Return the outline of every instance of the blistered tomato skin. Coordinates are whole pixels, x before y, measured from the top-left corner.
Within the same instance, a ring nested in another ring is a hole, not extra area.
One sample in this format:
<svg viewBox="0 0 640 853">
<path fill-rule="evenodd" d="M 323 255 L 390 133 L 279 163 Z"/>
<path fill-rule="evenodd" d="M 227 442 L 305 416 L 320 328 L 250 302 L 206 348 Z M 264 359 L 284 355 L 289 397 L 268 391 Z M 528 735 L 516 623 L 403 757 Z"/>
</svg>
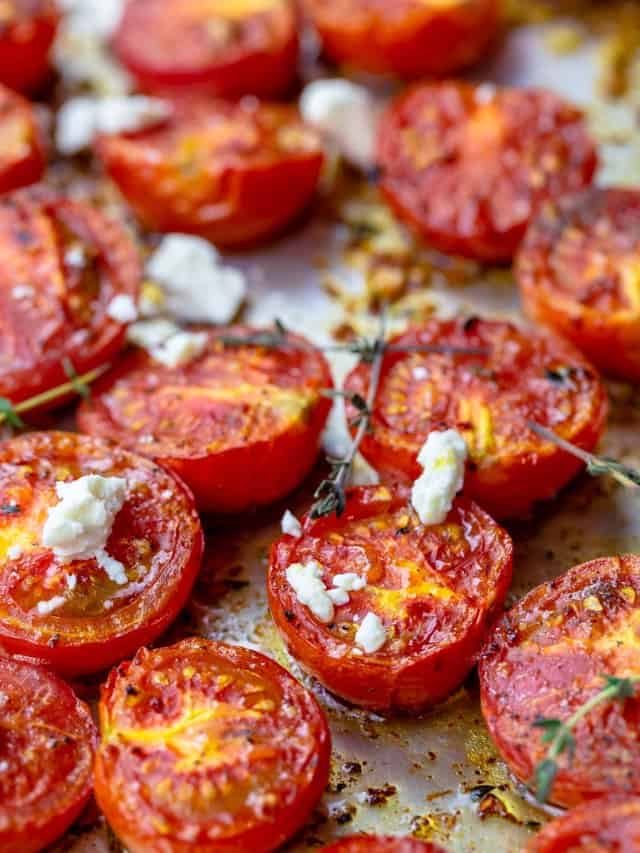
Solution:
<svg viewBox="0 0 640 853">
<path fill-rule="evenodd" d="M 452 428 L 461 432 L 470 450 L 464 485 L 465 493 L 497 519 L 527 515 L 538 501 L 550 499 L 581 470 L 581 462 L 533 432 L 527 423 L 532 420 L 585 450 L 593 451 L 604 431 L 608 412 L 606 389 L 593 368 L 571 344 L 550 335 L 519 328 L 507 322 L 472 318 L 466 321 L 431 321 L 394 339 L 398 347 L 447 346 L 477 350 L 476 354 L 388 353 L 385 358 L 379 390 L 373 412 L 372 428 L 361 444 L 362 454 L 388 480 L 413 481 L 422 472 L 416 457 L 431 431 Z M 347 378 L 347 390 L 367 395 L 369 368 L 360 364 Z"/>
<path fill-rule="evenodd" d="M 0 84 L 0 194 L 34 183 L 40 179 L 46 168 L 46 155 L 41 131 L 38 125 L 32 105 L 26 99 Z"/>
<path fill-rule="evenodd" d="M 2 767 L 0 778 L 0 849 L 5 853 L 38 853 L 59 838 L 80 814 L 91 794 L 92 770 L 97 734 L 89 708 L 75 696 L 71 688 L 55 676 L 37 666 L 0 657 L 0 760 Z"/>
<path fill-rule="evenodd" d="M 640 381 L 640 192 L 626 189 L 594 187 L 571 198 L 546 205 L 532 224 L 517 257 L 516 270 L 525 310 L 531 318 L 551 328 L 571 341 L 604 372 L 632 381 Z"/>
<path fill-rule="evenodd" d="M 141 222 L 149 229 L 164 232 L 192 233 L 210 240 L 219 246 L 246 247 L 278 234 L 303 213 L 315 195 L 324 161 L 322 143 L 316 132 L 304 125 L 294 107 L 260 103 L 246 99 L 238 103 L 196 100 L 177 102 L 170 120 L 156 128 L 131 134 L 104 136 L 98 140 L 97 151 L 106 169 Z"/>
<path fill-rule="evenodd" d="M 414 839 L 389 836 L 357 835 L 341 839 L 330 845 L 321 849 L 326 853 L 444 853 L 441 847 Z"/>
<path fill-rule="evenodd" d="M 597 164 L 597 153 L 580 110 L 548 91 L 532 89 L 500 89 L 457 82 L 419 84 L 393 101 L 380 125 L 378 156 L 383 191 L 394 211 L 430 245 L 443 252 L 460 255 L 485 262 L 509 262 L 523 239 L 528 223 L 545 202 L 579 190 L 591 183 Z"/>
<path fill-rule="evenodd" d="M 341 0 L 305 0 L 305 5 L 319 33 L 324 52 L 336 62 L 374 73 L 387 73 L 410 79 L 424 76 L 450 74 L 475 62 L 484 54 L 499 29 L 499 4 L 494 0 L 463 0 L 447 3 L 410 0 Z"/>
<path fill-rule="evenodd" d="M 266 853 L 280 846 L 305 823 L 329 780 L 330 735 L 324 715 L 312 695 L 271 659 L 248 649 L 191 638 L 168 648 L 139 652 L 132 661 L 114 669 L 102 690 L 100 705 L 101 744 L 95 766 L 95 795 L 109 822 L 130 853 Z"/>
<path fill-rule="evenodd" d="M 511 771 L 525 784 L 532 780 L 537 763 L 546 757 L 548 745 L 542 742 L 543 731 L 532 724 L 538 717 L 566 719 L 604 687 L 604 676 L 626 677 L 637 674 L 640 615 L 640 557 L 630 555 L 595 560 L 574 568 L 559 578 L 536 587 L 505 615 L 488 644 L 479 665 L 482 711 L 490 733 Z M 575 727 L 576 751 L 570 764 L 560 757 L 560 769 L 550 794 L 550 802 L 568 807 L 609 794 L 639 795 L 640 789 L 639 714 L 640 700 L 636 697 L 598 705 Z"/>
<path fill-rule="evenodd" d="M 332 386 L 329 367 L 322 354 L 310 348 L 270 350 L 251 346 L 225 346 L 222 335 L 242 337 L 256 331 L 242 326 L 209 331 L 209 343 L 202 356 L 183 366 L 172 369 L 164 367 L 141 350 L 130 352 L 111 373 L 95 384 L 91 400 L 83 403 L 78 411 L 78 425 L 84 432 L 115 440 L 161 462 L 181 476 L 194 492 L 199 509 L 213 512 L 239 512 L 251 506 L 269 504 L 291 492 L 310 471 L 318 455 L 319 440 L 330 409 L 330 401 L 322 392 Z M 292 335 L 292 341 L 305 342 Z"/>
<path fill-rule="evenodd" d="M 107 315 L 110 301 L 123 293 L 136 302 L 141 274 L 138 252 L 122 226 L 84 203 L 55 195 L 40 187 L 33 187 L 0 198 L 0 394 L 15 403 L 70 381 L 64 360 L 69 359 L 78 375 L 109 362 L 124 345 L 125 327 Z"/>
<path fill-rule="evenodd" d="M 512 574 L 512 543 L 507 533 L 476 505 L 458 500 L 444 524 L 424 527 L 408 504 L 408 491 L 366 486 L 350 491 L 346 511 L 339 520 L 332 516 L 313 521 L 306 517 L 301 538 L 284 535 L 272 547 L 268 580 L 269 603 L 272 615 L 292 655 L 330 690 L 347 701 L 382 712 L 419 711 L 448 697 L 461 683 L 474 664 L 490 626 L 500 612 Z M 349 602 L 337 607 L 331 624 L 323 624 L 298 598 L 286 575 L 290 565 L 315 561 L 322 567 L 324 585 L 330 590 L 335 575 L 353 572 L 367 581 L 363 589 L 351 592 Z M 385 628 L 386 640 L 376 653 L 362 653 L 355 632 L 368 613 L 376 614 Z"/>
<path fill-rule="evenodd" d="M 47 662 L 53 669 L 67 676 L 99 672 L 158 637 L 176 617 L 196 580 L 203 548 L 203 534 L 190 491 L 176 477 L 149 460 L 102 441 L 70 433 L 50 432 L 29 434 L 0 443 L 0 644 L 12 653 L 26 655 Z M 42 544 L 42 531 L 50 508 L 59 502 L 54 485 L 59 481 L 71 481 L 90 474 L 126 479 L 127 498 L 116 519 L 105 549 L 108 555 L 122 563 L 127 577 L 125 585 L 112 580 L 94 558 L 65 560 Z M 45 612 L 39 612 L 38 604 L 45 602 Z M 56 603 L 49 611 L 46 602 Z"/>
<path fill-rule="evenodd" d="M 196 92 L 226 98 L 254 95 L 264 98 L 286 95 L 296 78 L 298 58 L 297 11 L 292 0 L 137 0 L 126 7 L 114 43 L 116 53 L 144 90 L 178 97 Z"/>
<path fill-rule="evenodd" d="M 549 823 L 532 840 L 526 849 L 526 853 L 612 853 L 636 853 L 640 848 L 640 797 L 610 796 L 577 807 L 561 817 Z"/>
<path fill-rule="evenodd" d="M 49 72 L 49 52 L 55 36 L 59 20 L 59 10 L 55 0 L 8 0 L 3 6 L 0 24 L 0 83 L 22 92 L 30 92 L 39 86 L 44 80 Z"/>
</svg>

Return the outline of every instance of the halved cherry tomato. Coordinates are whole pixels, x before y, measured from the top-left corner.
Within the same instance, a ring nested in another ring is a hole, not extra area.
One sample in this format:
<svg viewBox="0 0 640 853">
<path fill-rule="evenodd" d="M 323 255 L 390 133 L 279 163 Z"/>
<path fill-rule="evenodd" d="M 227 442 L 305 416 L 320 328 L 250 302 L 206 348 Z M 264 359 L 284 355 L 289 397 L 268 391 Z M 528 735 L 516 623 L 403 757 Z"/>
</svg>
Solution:
<svg viewBox="0 0 640 853">
<path fill-rule="evenodd" d="M 78 411 L 78 424 L 84 432 L 115 440 L 153 458 L 177 472 L 193 490 L 199 509 L 216 512 L 238 512 L 251 506 L 271 503 L 293 490 L 304 478 L 317 459 L 319 438 L 330 410 L 330 401 L 320 392 L 332 386 L 330 370 L 322 354 L 312 349 L 267 349 L 251 346 L 225 346 L 223 335 L 242 337 L 253 331 L 242 326 L 223 330 L 209 330 L 209 342 L 204 354 L 185 365 L 172 369 L 162 366 L 141 350 L 130 352 L 113 371 L 95 384 L 91 400 L 83 403 Z M 302 338 L 290 336 L 290 341 L 305 344 Z"/>
<path fill-rule="evenodd" d="M 242 853 L 274 850 L 300 828 L 321 796 L 329 778 L 330 735 L 325 717 L 312 695 L 274 661 L 252 650 L 191 638 L 168 648 L 140 651 L 132 661 L 114 669 L 101 693 L 100 716 L 102 739 L 95 766 L 95 794 L 111 826 L 132 853 Z"/>
<path fill-rule="evenodd" d="M 71 675 L 100 671 L 134 652 L 141 644 L 153 641 L 176 618 L 196 579 L 203 548 L 203 535 L 191 494 L 175 476 L 144 458 L 93 438 L 60 432 L 29 434 L 0 443 L 0 644 L 12 652 L 46 661 L 60 673 Z M 55 482 L 74 480 L 89 474 L 119 477 L 127 480 L 127 498 L 115 521 L 105 551 L 122 564 L 128 580 L 123 584 L 111 579 L 95 558 L 66 560 L 42 544 L 42 531 L 50 508 L 59 502 Z"/>
<path fill-rule="evenodd" d="M 31 91 L 44 81 L 49 69 L 49 51 L 55 36 L 59 19 L 59 12 L 55 0 L 4 0 L 0 9 L 0 82 L 19 91 Z"/>
<path fill-rule="evenodd" d="M 546 205 L 530 227 L 517 258 L 516 270 L 525 309 L 532 318 L 551 327 L 570 340 L 604 371 L 634 381 L 640 380 L 640 191 L 616 188 L 592 188 L 574 197 Z"/>
<path fill-rule="evenodd" d="M 374 836 L 362 834 L 341 839 L 330 845 L 322 848 L 325 853 L 444 853 L 440 847 L 414 839 L 388 836 Z"/>
<path fill-rule="evenodd" d="M 0 85 L 0 194 L 38 181 L 46 169 L 46 157 L 41 133 L 31 104 L 15 92 Z"/>
<path fill-rule="evenodd" d="M 176 95 L 195 90 L 222 97 L 236 97 L 248 94 L 264 97 L 275 97 L 286 93 L 296 77 L 298 57 L 297 14 L 293 0 L 136 0 L 127 5 L 114 42 L 115 49 L 120 59 L 145 90 Z"/>
<path fill-rule="evenodd" d="M 512 574 L 512 544 L 509 535 L 475 504 L 458 500 L 443 525 L 423 526 L 408 502 L 408 490 L 392 491 L 382 486 L 351 489 L 346 509 L 340 520 L 333 516 L 314 521 L 306 517 L 301 538 L 284 535 L 272 547 L 268 583 L 271 613 L 293 656 L 331 691 L 352 703 L 382 711 L 418 711 L 442 700 L 457 688 L 473 666 L 491 624 L 501 610 Z M 335 606 L 333 619 L 326 625 L 300 602 L 286 575 L 289 565 L 318 562 L 326 588 L 332 588 L 334 576 L 354 572 L 367 582 L 362 590 L 351 592 L 348 603 Z M 377 653 L 364 653 L 355 635 L 368 612 L 377 615 L 388 637 Z"/>
<path fill-rule="evenodd" d="M 144 225 L 152 230 L 195 233 L 219 245 L 247 245 L 271 236 L 284 228 L 303 212 L 315 194 L 324 160 L 321 142 L 316 132 L 303 124 L 296 110 L 291 106 L 261 104 L 246 99 L 238 104 L 196 101 L 182 102 L 176 105 L 172 117 L 162 125 L 141 132 L 100 137 L 96 148 L 107 171 Z"/>
<path fill-rule="evenodd" d="M 626 677 L 637 674 L 640 643 L 640 557 L 631 555 L 600 559 L 575 567 L 559 578 L 537 586 L 503 617 L 484 653 L 479 666 L 483 715 L 491 734 L 509 768 L 523 783 L 531 783 L 536 765 L 545 758 L 549 745 L 543 742 L 543 730 L 533 726 L 538 717 L 565 720 L 605 686 L 604 676 Z M 551 790 L 551 801 L 567 807 L 611 793 L 640 794 L 640 700 L 637 696 L 623 701 L 603 703 L 592 710 L 573 730 L 577 746 L 571 760 L 559 757 L 560 770 Z"/>
<path fill-rule="evenodd" d="M 85 204 L 35 188 L 0 198 L 0 395 L 17 402 L 69 381 L 64 361 L 69 360 L 79 375 L 109 361 L 124 344 L 125 326 L 109 317 L 107 312 L 111 299 L 120 294 L 127 294 L 136 302 L 141 270 L 138 253 L 122 226 Z"/>
<path fill-rule="evenodd" d="M 97 733 L 88 707 L 76 697 L 71 688 L 52 674 L 37 666 L 0 657 L 0 848 L 3 853 L 37 853 L 57 839 L 81 813 L 91 793 L 92 770 Z"/>
<path fill-rule="evenodd" d="M 519 328 L 507 322 L 471 318 L 466 321 L 431 321 L 394 339 L 391 343 L 410 352 L 389 352 L 385 357 L 382 377 L 373 413 L 372 428 L 360 447 L 368 461 L 388 478 L 412 481 L 422 472 L 416 457 L 431 431 L 455 428 L 466 438 L 470 455 L 465 482 L 465 493 L 498 519 L 526 514 L 537 501 L 551 498 L 583 468 L 581 462 L 531 431 L 530 420 L 551 430 L 581 448 L 592 451 L 605 429 L 608 407 L 606 391 L 595 371 L 573 346 L 559 338 Z M 366 395 L 370 368 L 360 364 L 348 378 L 347 390 Z M 410 351 L 425 345 L 469 349 L 477 354 L 425 353 Z"/>
<path fill-rule="evenodd" d="M 324 51 L 334 61 L 376 73 L 391 73 L 406 78 L 448 74 L 470 65 L 482 56 L 497 32 L 499 21 L 499 3 L 495 0 L 454 0 L 444 3 L 438 0 L 356 0 L 305 0 L 305 5 L 320 35 Z"/>
<path fill-rule="evenodd" d="M 529 221 L 543 203 L 589 185 L 597 165 L 596 148 L 587 131 L 582 112 L 549 91 L 530 89 L 501 89 L 456 82 L 417 85 L 393 102 L 381 124 L 378 152 L 384 194 L 400 218 L 408 222 L 427 243 L 442 251 L 490 262 L 509 262 L 523 238 Z"/>
<path fill-rule="evenodd" d="M 527 853 L 636 853 L 640 848 L 640 798 L 631 798 L 623 796 L 613 796 L 591 801 L 573 809 L 563 816 L 549 823 L 532 840 L 526 849 Z"/>
</svg>

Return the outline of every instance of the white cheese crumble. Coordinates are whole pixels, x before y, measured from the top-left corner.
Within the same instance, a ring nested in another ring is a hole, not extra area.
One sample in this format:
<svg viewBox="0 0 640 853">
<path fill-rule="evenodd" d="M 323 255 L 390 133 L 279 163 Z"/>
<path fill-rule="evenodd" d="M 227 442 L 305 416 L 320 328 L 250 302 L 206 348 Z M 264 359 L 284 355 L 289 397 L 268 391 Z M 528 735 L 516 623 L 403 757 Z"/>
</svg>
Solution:
<svg viewBox="0 0 640 853">
<path fill-rule="evenodd" d="M 455 496 L 462 488 L 464 481 L 465 467 L 468 451 L 464 438 L 455 429 L 441 432 L 431 432 L 418 455 L 418 461 L 424 471 L 414 483 L 411 495 L 411 502 L 423 524 L 438 524 L 443 523 L 452 507 Z"/>
<path fill-rule="evenodd" d="M 125 0 L 58 0 L 65 14 L 65 26 L 77 33 L 82 32 L 105 41 L 112 36 L 118 27 L 124 11 Z"/>
<path fill-rule="evenodd" d="M 299 602 L 308 607 L 312 614 L 320 621 L 327 624 L 333 620 L 334 614 L 334 605 L 322 580 L 322 568 L 317 561 L 312 560 L 304 564 L 300 563 L 291 564 L 286 571 L 286 577 L 288 582 L 293 589 Z"/>
<path fill-rule="evenodd" d="M 353 572 L 352 572 L 335 575 L 333 579 L 333 584 L 334 586 L 347 592 L 362 590 L 366 585 L 366 580 L 359 575 Z"/>
<path fill-rule="evenodd" d="M 104 549 L 100 549 L 95 552 L 95 557 L 98 564 L 105 572 L 110 580 L 119 585 L 123 585 L 127 584 L 128 580 L 123 564 L 114 558 L 108 555 Z"/>
<path fill-rule="evenodd" d="M 302 535 L 302 527 L 300 522 L 296 516 L 291 511 L 287 509 L 283 515 L 281 521 L 281 528 L 283 533 L 298 538 Z"/>
<path fill-rule="evenodd" d="M 68 574 L 66 577 L 66 584 L 69 591 L 75 590 L 77 583 L 77 575 L 73 574 Z"/>
<path fill-rule="evenodd" d="M 138 316 L 137 308 L 132 298 L 127 294 L 117 294 L 110 302 L 107 308 L 107 315 L 112 319 L 119 323 L 126 324 L 135 322 Z"/>
<path fill-rule="evenodd" d="M 22 546 L 18 545 L 13 545 L 8 548 L 7 552 L 7 556 L 12 560 L 18 559 L 22 555 L 23 551 Z"/>
<path fill-rule="evenodd" d="M 29 299 L 35 296 L 35 290 L 32 286 L 28 285 L 17 285 L 12 288 L 11 294 L 14 299 L 20 300 L 25 299 Z"/>
<path fill-rule="evenodd" d="M 372 612 L 368 612 L 356 632 L 355 639 L 356 644 L 368 654 L 374 653 L 384 646 L 387 637 L 384 626 L 378 616 Z"/>
<path fill-rule="evenodd" d="M 4 760 L 3 760 L 1 761 L 0 762 L 0 773 L 4 773 L 4 772 L 8 771 L 10 766 L 8 761 Z"/>
<path fill-rule="evenodd" d="M 40 615 L 47 615 L 62 606 L 66 601 L 65 596 L 55 596 L 48 600 L 38 602 L 36 606 L 37 613 Z"/>
<path fill-rule="evenodd" d="M 129 326 L 127 332 L 127 339 L 132 343 L 146 350 L 153 359 L 166 366 L 172 368 L 185 364 L 201 355 L 207 346 L 208 337 L 205 332 L 189 332 L 181 330 L 178 326 L 168 320 L 162 319 L 140 321 Z"/>
<path fill-rule="evenodd" d="M 342 79 L 322 79 L 308 84 L 303 91 L 300 100 L 300 111 L 304 120 L 323 134 L 328 141 L 333 143 L 343 157 L 355 166 L 365 170 L 374 167 L 377 130 L 380 112 L 371 94 L 366 88 Z"/>
<path fill-rule="evenodd" d="M 182 234 L 167 234 L 147 263 L 146 272 L 150 279 L 162 287 L 165 297 L 161 310 L 166 311 L 175 318 L 187 322 L 221 324 L 229 323 L 237 313 L 247 294 L 247 282 L 243 273 L 236 269 L 222 264 L 220 255 L 213 245 L 201 238 Z"/>
</svg>

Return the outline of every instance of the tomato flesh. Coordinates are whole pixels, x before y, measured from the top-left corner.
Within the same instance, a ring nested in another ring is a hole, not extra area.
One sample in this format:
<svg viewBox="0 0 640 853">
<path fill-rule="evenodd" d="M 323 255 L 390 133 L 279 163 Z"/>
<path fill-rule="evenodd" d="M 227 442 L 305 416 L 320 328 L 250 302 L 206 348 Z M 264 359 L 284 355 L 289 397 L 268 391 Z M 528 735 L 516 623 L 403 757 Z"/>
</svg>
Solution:
<svg viewBox="0 0 640 853">
<path fill-rule="evenodd" d="M 0 193 L 4 193 L 35 182 L 40 179 L 46 168 L 46 157 L 41 133 L 31 104 L 15 92 L 0 85 L 0 138 L 2 145 L 0 152 Z"/>
<path fill-rule="evenodd" d="M 453 82 L 417 85 L 393 102 L 381 124 L 377 157 L 382 173 L 382 189 L 395 212 L 429 244 L 442 251 L 488 262 L 509 262 L 523 238 L 529 221 L 547 200 L 562 197 L 591 183 L 597 164 L 596 148 L 587 131 L 582 112 L 548 91 L 531 89 L 504 89 Z"/>
<path fill-rule="evenodd" d="M 5 0 L 0 11 L 0 82 L 18 91 L 30 92 L 41 84 L 49 72 L 49 52 L 55 36 L 59 19 L 59 12 L 55 0 Z"/>
<path fill-rule="evenodd" d="M 191 638 L 171 647 L 150 651 L 142 649 L 130 663 L 123 664 L 112 672 L 102 692 L 100 706 L 101 744 L 96 761 L 95 782 L 96 797 L 108 820 L 131 853 L 219 853 L 245 853 L 249 850 L 271 851 L 300 829 L 328 782 L 330 738 L 326 720 L 312 695 L 271 659 L 247 649 Z"/>
<path fill-rule="evenodd" d="M 507 322 L 472 318 L 466 321 L 431 321 L 394 339 L 391 344 L 399 347 L 444 346 L 470 349 L 477 354 L 443 354 L 414 352 L 388 352 L 373 412 L 372 429 L 361 444 L 362 454 L 386 478 L 413 481 L 422 472 L 416 457 L 431 431 L 452 428 L 458 430 L 468 443 L 470 458 L 465 479 L 465 492 L 496 518 L 526 515 L 537 501 L 551 498 L 582 468 L 581 462 L 531 431 L 528 421 L 533 421 L 586 450 L 593 450 L 605 429 L 608 407 L 606 391 L 596 373 L 580 353 L 562 339 L 521 329 Z M 369 379 L 369 367 L 360 364 L 347 379 L 347 390 L 366 396 Z"/>
<path fill-rule="evenodd" d="M 346 511 L 339 520 L 333 516 L 314 521 L 306 518 L 302 538 L 285 535 L 272 547 L 268 583 L 271 613 L 293 656 L 329 689 L 347 701 L 380 711 L 417 711 L 442 700 L 458 687 L 474 664 L 489 627 L 501 608 L 511 579 L 512 545 L 508 534 L 475 504 L 459 501 L 442 525 L 423 526 L 408 503 L 406 490 L 391 491 L 385 487 L 364 487 L 350 490 Z M 368 582 L 362 590 L 351 593 L 349 602 L 336 608 L 331 624 L 323 624 L 297 597 L 287 578 L 287 568 L 293 564 L 315 561 L 322 567 L 325 587 L 331 588 L 334 576 L 353 571 Z M 363 654 L 356 641 L 356 629 L 368 613 L 376 614 L 384 626 L 387 639 L 379 652 Z"/>
<path fill-rule="evenodd" d="M 0 444 L 0 643 L 11 652 L 44 660 L 61 673 L 72 675 L 100 671 L 134 652 L 142 643 L 153 641 L 171 623 L 183 605 L 198 573 L 203 546 L 201 526 L 190 493 L 176 477 L 148 460 L 90 437 L 55 432 L 33 433 Z M 42 530 L 50 508 L 59 502 L 54 488 L 57 481 L 71 481 L 91 473 L 127 479 L 127 500 L 117 516 L 106 547 L 107 554 L 123 564 L 128 581 L 122 585 L 109 578 L 94 558 L 66 561 L 42 544 Z M 57 603 L 50 611 L 38 604 Z"/>
<path fill-rule="evenodd" d="M 388 836 L 373 836 L 364 834 L 341 839 L 330 845 L 322 848 L 325 853 L 444 853 L 441 847 L 414 839 Z"/>
<path fill-rule="evenodd" d="M 603 798 L 577 807 L 566 814 L 550 823 L 531 841 L 526 849 L 526 853 L 633 853 L 640 849 L 640 798 L 614 796 Z"/>
<path fill-rule="evenodd" d="M 545 758 L 549 745 L 542 742 L 543 731 L 532 725 L 538 717 L 566 719 L 604 686 L 604 676 L 625 677 L 636 674 L 640 628 L 640 558 L 633 555 L 599 559 L 574 568 L 559 578 L 536 587 L 503 618 L 488 645 L 479 665 L 483 714 L 491 734 L 510 770 L 522 781 L 530 784 L 537 763 Z M 637 796 L 640 790 L 640 699 L 636 696 L 623 701 L 600 704 L 575 727 L 576 750 L 571 763 L 560 757 L 560 769 L 551 791 L 552 802 L 567 807 L 611 793 Z"/>
<path fill-rule="evenodd" d="M 0 657 L 0 794 L 0 847 L 4 853 L 37 853 L 61 836 L 72 822 L 78 817 L 90 797 L 92 770 L 97 734 L 89 709 L 74 694 L 69 686 L 42 668 Z"/>
</svg>

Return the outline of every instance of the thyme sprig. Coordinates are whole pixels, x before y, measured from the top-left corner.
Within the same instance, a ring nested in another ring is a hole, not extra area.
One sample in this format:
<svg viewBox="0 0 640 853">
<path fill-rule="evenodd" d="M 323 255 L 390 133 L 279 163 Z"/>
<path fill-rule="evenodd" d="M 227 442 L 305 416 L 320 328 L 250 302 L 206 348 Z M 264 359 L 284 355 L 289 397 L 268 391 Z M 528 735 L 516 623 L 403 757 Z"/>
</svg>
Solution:
<svg viewBox="0 0 640 853">
<path fill-rule="evenodd" d="M 542 742 L 549 745 L 545 758 L 537 764 L 534 774 L 534 787 L 536 799 L 541 803 L 546 803 L 560 768 L 558 760 L 563 754 L 567 755 L 569 766 L 574 757 L 577 744 L 573 732 L 576 727 L 593 709 L 602 704 L 615 701 L 623 701 L 635 695 L 635 686 L 640 680 L 640 676 L 633 676 L 622 678 L 611 676 L 603 676 L 604 684 L 601 690 L 584 703 L 564 722 L 556 718 L 538 717 L 532 725 L 543 730 Z"/>
</svg>

